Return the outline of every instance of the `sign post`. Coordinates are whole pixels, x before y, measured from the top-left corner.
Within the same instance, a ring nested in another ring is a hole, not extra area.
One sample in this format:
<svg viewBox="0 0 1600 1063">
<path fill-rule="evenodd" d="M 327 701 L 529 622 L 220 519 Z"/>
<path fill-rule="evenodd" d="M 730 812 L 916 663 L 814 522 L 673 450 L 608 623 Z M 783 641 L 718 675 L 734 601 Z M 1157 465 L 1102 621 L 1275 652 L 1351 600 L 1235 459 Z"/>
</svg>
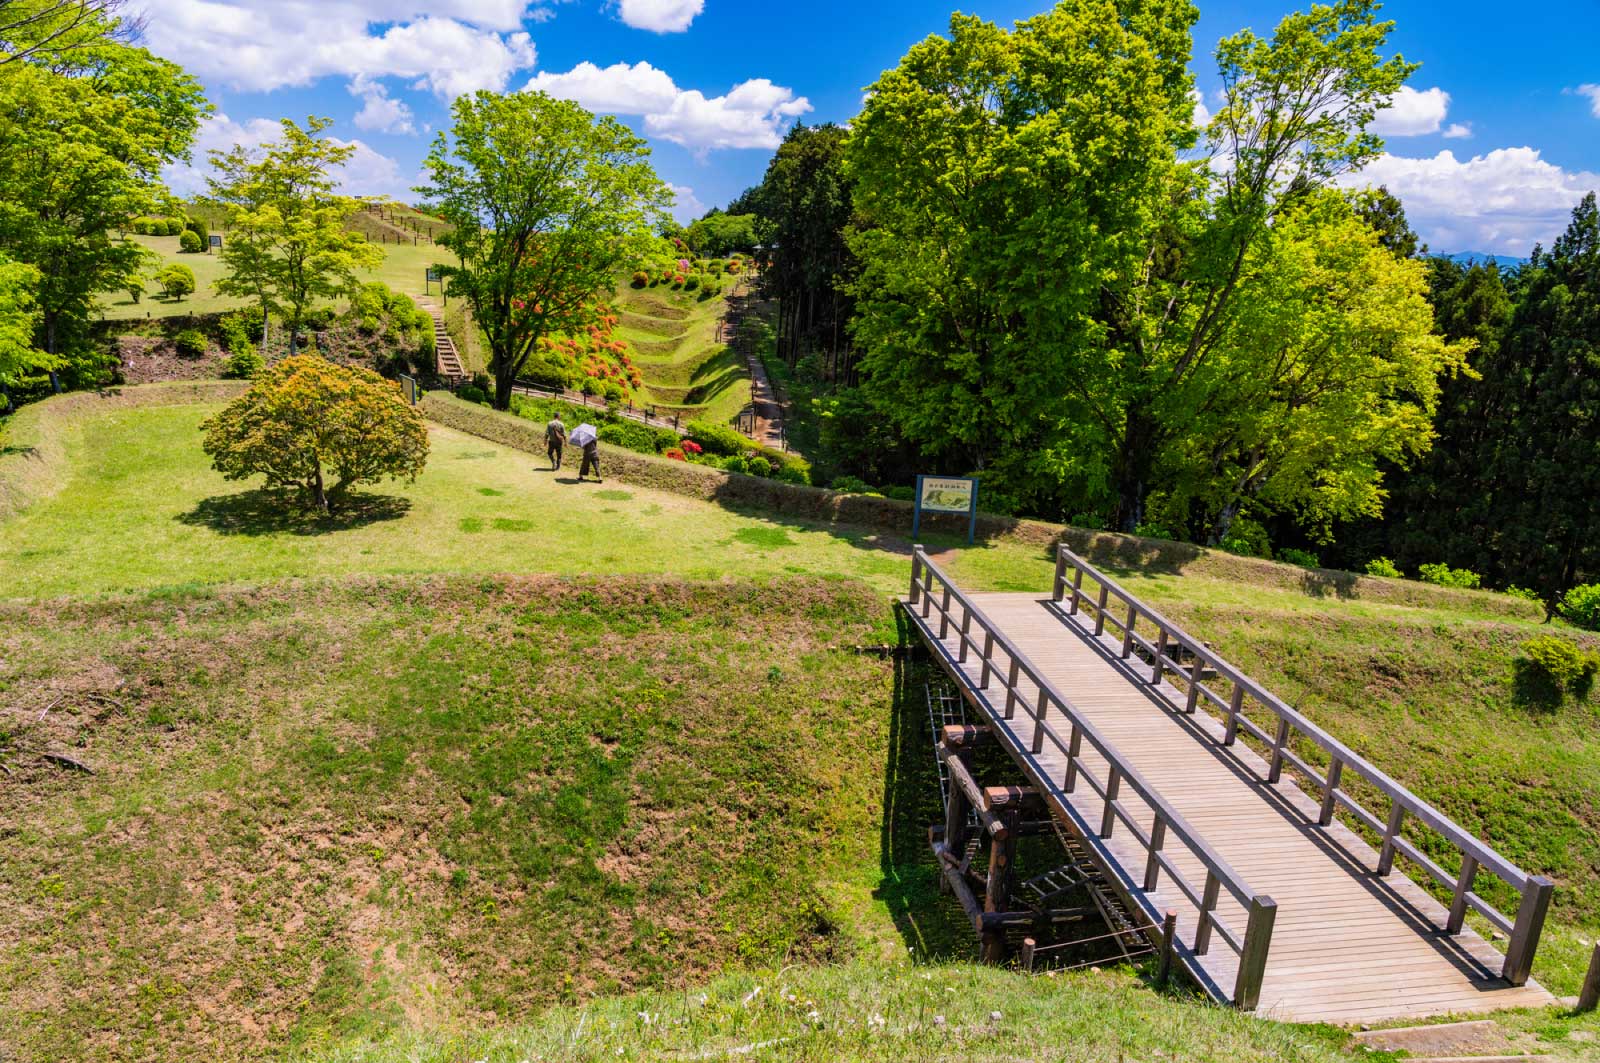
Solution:
<svg viewBox="0 0 1600 1063">
<path fill-rule="evenodd" d="M 219 249 L 223 246 L 223 237 L 219 234 L 210 234 L 208 241 L 208 255 L 212 250 Z"/>
<path fill-rule="evenodd" d="M 966 513 L 969 518 L 968 545 L 974 544 L 978 491 L 978 478 L 939 477 L 919 475 L 917 479 L 914 518 L 912 533 L 913 540 L 919 534 L 921 517 L 924 510 L 933 513 Z"/>
<path fill-rule="evenodd" d="M 414 406 L 418 404 L 418 384 L 415 378 L 408 375 L 400 375 L 400 380 L 405 398 L 410 405 Z"/>
<path fill-rule="evenodd" d="M 425 294 L 431 294 L 431 284 L 437 282 L 441 284 L 441 294 L 444 295 L 447 306 L 447 294 L 445 294 L 440 271 L 435 267 L 428 267 L 425 272 Z"/>
</svg>

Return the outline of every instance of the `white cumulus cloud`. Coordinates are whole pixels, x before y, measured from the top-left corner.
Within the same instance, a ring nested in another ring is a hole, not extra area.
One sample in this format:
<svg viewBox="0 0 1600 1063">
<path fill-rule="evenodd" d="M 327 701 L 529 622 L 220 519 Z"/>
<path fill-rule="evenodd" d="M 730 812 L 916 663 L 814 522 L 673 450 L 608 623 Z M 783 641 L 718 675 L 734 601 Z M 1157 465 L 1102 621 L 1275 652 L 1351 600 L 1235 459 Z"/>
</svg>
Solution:
<svg viewBox="0 0 1600 1063">
<path fill-rule="evenodd" d="M 208 159 L 210 150 L 227 151 L 237 146 L 252 148 L 281 139 L 282 127 L 278 121 L 262 118 L 238 122 L 221 112 L 202 122 L 194 148 L 194 162 L 169 166 L 162 172 L 165 183 L 176 194 L 184 198 L 208 191 L 206 177 L 214 175 Z M 340 173 L 340 189 L 347 195 L 388 196 L 398 199 L 411 199 L 410 186 L 418 181 L 405 179 L 396 160 L 377 151 L 359 139 L 345 140 L 329 137 L 334 144 L 353 146 L 355 150 Z"/>
<path fill-rule="evenodd" d="M 1372 131 L 1382 136 L 1413 136 L 1438 132 L 1448 112 L 1450 94 L 1437 87 L 1419 91 L 1408 86 L 1402 86 L 1387 109 L 1379 111 L 1371 127 Z"/>
<path fill-rule="evenodd" d="M 704 9 L 704 0 L 619 0 L 619 13 L 622 21 L 629 26 L 658 33 L 683 32 Z"/>
<path fill-rule="evenodd" d="M 1472 137 L 1472 131 L 1470 123 L 1452 123 L 1440 134 L 1447 139 L 1463 139 Z"/>
<path fill-rule="evenodd" d="M 1587 97 L 1590 101 L 1591 111 L 1596 118 L 1600 118 L 1600 84 L 1582 84 L 1571 90 L 1575 94 Z"/>
<path fill-rule="evenodd" d="M 669 183 L 669 188 L 676 198 L 670 213 L 683 225 L 702 216 L 706 210 L 705 204 L 699 200 L 691 187 Z"/>
<path fill-rule="evenodd" d="M 534 66 L 535 49 L 521 22 L 529 7 L 527 0 L 170 0 L 145 0 L 146 40 L 152 51 L 176 60 L 203 79 L 247 92 L 310 84 L 323 76 L 403 77 L 446 98 L 483 88 L 502 90 L 513 73 Z"/>
<path fill-rule="evenodd" d="M 790 122 L 813 108 L 807 99 L 762 77 L 742 82 L 723 95 L 709 98 L 699 90 L 679 88 L 669 75 L 645 62 L 633 64 L 619 63 L 603 68 L 585 62 L 564 73 L 543 72 L 530 79 L 527 88 L 577 102 L 594 111 L 643 117 L 646 132 L 702 153 L 717 148 L 777 148 Z"/>
<path fill-rule="evenodd" d="M 366 75 L 360 75 L 349 83 L 349 92 L 364 102 L 362 108 L 354 117 L 353 122 L 358 128 L 394 134 L 410 134 L 415 132 L 414 117 L 409 107 L 402 101 L 390 97 L 386 88 L 382 83 Z"/>
<path fill-rule="evenodd" d="M 1537 242 L 1547 247 L 1566 226 L 1573 208 L 1585 193 L 1600 188 L 1600 173 L 1568 171 L 1547 161 L 1532 147 L 1502 148 L 1461 161 L 1448 149 L 1430 158 L 1409 158 L 1386 154 L 1346 180 L 1351 185 L 1383 185 L 1401 199 L 1411 225 L 1434 251 L 1444 252 L 1477 251 L 1525 257 Z"/>
</svg>

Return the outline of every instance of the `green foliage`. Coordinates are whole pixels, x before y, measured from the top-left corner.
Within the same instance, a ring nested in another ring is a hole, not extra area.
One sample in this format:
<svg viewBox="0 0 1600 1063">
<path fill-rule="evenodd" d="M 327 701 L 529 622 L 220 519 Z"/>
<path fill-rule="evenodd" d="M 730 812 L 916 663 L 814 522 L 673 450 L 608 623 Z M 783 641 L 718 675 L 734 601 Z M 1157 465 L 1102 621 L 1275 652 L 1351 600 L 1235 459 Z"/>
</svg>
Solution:
<svg viewBox="0 0 1600 1063">
<path fill-rule="evenodd" d="M 1545 601 L 1538 592 L 1528 588 L 1512 585 L 1504 588 L 1502 592 L 1510 597 L 1543 605 Z"/>
<path fill-rule="evenodd" d="M 194 358 L 202 356 L 209 347 L 209 343 L 204 333 L 196 329 L 185 329 L 177 334 L 173 340 L 174 349 L 180 356 Z"/>
<path fill-rule="evenodd" d="M 183 219 L 172 217 L 164 220 L 163 225 L 164 231 L 164 235 L 171 236 L 180 236 L 185 230 Z"/>
<path fill-rule="evenodd" d="M 156 277 L 157 282 L 162 287 L 164 295 L 169 299 L 181 301 L 196 290 L 196 279 L 193 271 L 190 267 L 180 264 L 174 263 L 166 266 L 159 271 Z"/>
<path fill-rule="evenodd" d="M 1600 659 L 1567 639 L 1552 635 L 1541 635 L 1521 643 L 1519 656 L 1514 663 L 1519 690 L 1526 699 L 1548 705 L 1558 704 L 1567 692 L 1582 700 L 1588 696 L 1596 673 L 1600 668 Z"/>
<path fill-rule="evenodd" d="M 1478 588 L 1481 584 L 1480 574 L 1464 569 L 1455 569 L 1444 563 L 1424 563 L 1419 566 L 1419 579 L 1423 582 L 1439 586 L 1467 589 Z"/>
<path fill-rule="evenodd" d="M 36 327 L 40 316 L 35 293 L 40 283 L 39 271 L 30 265 L 13 262 L 0 253 L 0 385 L 16 386 L 28 375 L 53 368 L 56 362 L 35 346 Z"/>
<path fill-rule="evenodd" d="M 488 393 L 482 388 L 474 384 L 465 384 L 458 388 L 455 393 L 457 397 L 463 400 L 483 405 L 490 405 L 490 399 Z"/>
<path fill-rule="evenodd" d="M 753 214 L 735 215 L 714 209 L 689 226 L 685 238 L 690 247 L 700 255 L 724 257 L 731 251 L 750 251 L 760 242 L 757 217 Z"/>
<path fill-rule="evenodd" d="M 1221 540 L 1220 546 L 1225 551 L 1246 556 L 1268 558 L 1273 557 L 1266 528 L 1258 521 L 1248 517 L 1240 516 L 1233 520 L 1227 536 Z"/>
<path fill-rule="evenodd" d="M 1398 579 L 1403 578 L 1403 574 L 1388 557 L 1379 557 L 1368 561 L 1365 567 L 1365 573 L 1371 576 Z"/>
<path fill-rule="evenodd" d="M 221 344 L 225 351 L 237 353 L 248 348 L 253 350 L 255 342 L 261 335 L 263 323 L 263 311 L 258 307 L 250 307 L 224 314 L 219 318 L 218 329 Z"/>
<path fill-rule="evenodd" d="M 753 444 L 729 426 L 701 420 L 695 420 L 686 425 L 688 437 L 703 447 L 707 453 L 723 456 L 739 455 L 753 448 Z"/>
<path fill-rule="evenodd" d="M 180 233 L 179 250 L 183 253 L 196 253 L 202 250 L 203 244 L 200 237 L 195 233 L 186 229 Z"/>
<path fill-rule="evenodd" d="M 185 231 L 192 232 L 197 237 L 202 248 L 209 243 L 209 226 L 204 219 L 196 217 L 189 217 L 184 220 Z"/>
<path fill-rule="evenodd" d="M 450 134 L 440 133 L 426 161 L 428 186 L 420 190 L 453 227 L 439 241 L 456 254 L 459 265 L 441 266 L 448 294 L 467 301 L 487 340 L 497 408 L 509 409 L 512 386 L 543 338 L 574 334 L 589 325 L 596 296 L 611 289 L 624 264 L 640 262 L 657 241 L 654 233 L 671 195 L 650 166 L 645 141 L 612 117 L 596 118 L 577 104 L 534 91 L 499 95 L 485 91 L 456 98 Z"/>
<path fill-rule="evenodd" d="M 700 288 L 703 281 L 702 275 L 698 273 L 687 275 L 687 277 L 683 285 L 683 290 L 688 291 L 694 291 Z"/>
<path fill-rule="evenodd" d="M 1571 588 L 1562 597 L 1558 606 L 1558 614 L 1574 625 L 1590 630 L 1600 630 L 1600 583 L 1590 583 Z"/>
<path fill-rule="evenodd" d="M 1312 552 L 1294 548 L 1282 548 L 1276 552 L 1276 559 L 1281 562 L 1302 567 L 1315 569 L 1322 567 L 1319 556 Z"/>
<path fill-rule="evenodd" d="M 845 475 L 834 478 L 829 485 L 832 490 L 843 493 L 875 493 L 876 489 L 856 476 Z"/>
<path fill-rule="evenodd" d="M 265 361 L 256 348 L 247 343 L 240 347 L 232 349 L 232 353 L 222 362 L 221 376 L 226 379 L 251 379 L 258 375 L 265 367 Z"/>
<path fill-rule="evenodd" d="M 319 511 L 330 512 L 344 501 L 351 486 L 390 477 L 414 481 L 425 465 L 429 446 L 426 426 L 419 412 L 404 401 L 397 386 L 366 369 L 336 366 L 315 355 L 293 355 L 263 371 L 246 394 L 203 423 L 204 450 L 223 477 L 235 481 L 263 474 L 269 486 L 297 488 Z M 332 488 L 325 486 L 324 470 L 335 479 Z"/>
<path fill-rule="evenodd" d="M 640 270 L 633 273 L 631 281 L 631 285 L 636 289 L 641 289 L 649 285 L 651 279 L 648 272 Z"/>
<path fill-rule="evenodd" d="M 378 267 L 385 253 L 345 224 L 360 208 L 360 202 L 338 192 L 340 171 L 356 148 L 323 135 L 332 120 L 312 117 L 303 128 L 290 119 L 281 120 L 282 137 L 258 149 L 234 148 L 227 152 L 212 151 L 211 162 L 218 175 L 209 181 L 212 198 L 226 207 L 230 232 L 220 257 L 229 273 L 215 285 L 219 294 L 245 298 L 284 319 L 289 330 L 291 351 L 299 332 L 310 324 L 317 302 L 353 294 L 357 286 L 356 271 Z"/>
</svg>

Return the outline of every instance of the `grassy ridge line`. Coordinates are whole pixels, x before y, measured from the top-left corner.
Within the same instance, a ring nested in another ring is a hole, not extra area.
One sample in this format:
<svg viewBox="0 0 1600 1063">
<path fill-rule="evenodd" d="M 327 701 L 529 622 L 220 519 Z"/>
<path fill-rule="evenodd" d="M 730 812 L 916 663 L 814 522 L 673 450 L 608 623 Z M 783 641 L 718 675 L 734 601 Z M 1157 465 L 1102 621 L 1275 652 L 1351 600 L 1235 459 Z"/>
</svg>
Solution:
<svg viewBox="0 0 1600 1063">
<path fill-rule="evenodd" d="M 1359 598 L 1427 608 L 1454 608 L 1536 621 L 1544 616 L 1540 605 L 1487 591 L 1469 591 L 1327 570 L 1310 570 L 1257 558 L 1242 557 L 1183 543 L 1075 528 L 1046 522 L 980 513 L 976 527 L 979 537 L 1048 548 L 1062 542 L 1097 565 L 1234 580 L 1301 592 L 1317 597 Z M 609 474 L 623 481 L 700 499 L 749 506 L 826 522 L 861 525 L 906 536 L 911 531 L 913 504 L 871 495 L 847 494 L 730 473 L 609 447 L 603 456 Z M 423 402 L 424 414 L 441 424 L 530 453 L 543 454 L 543 425 L 437 393 L 430 393 Z M 943 531 L 964 530 L 965 520 L 924 516 L 928 527 Z"/>
<path fill-rule="evenodd" d="M 225 401 L 242 393 L 246 385 L 236 380 L 166 383 L 68 393 L 25 406 L 8 420 L 0 423 L 0 522 L 14 516 L 32 505 L 55 494 L 69 474 L 62 433 L 86 416 L 94 416 L 112 409 L 151 406 L 185 405 Z"/>
</svg>

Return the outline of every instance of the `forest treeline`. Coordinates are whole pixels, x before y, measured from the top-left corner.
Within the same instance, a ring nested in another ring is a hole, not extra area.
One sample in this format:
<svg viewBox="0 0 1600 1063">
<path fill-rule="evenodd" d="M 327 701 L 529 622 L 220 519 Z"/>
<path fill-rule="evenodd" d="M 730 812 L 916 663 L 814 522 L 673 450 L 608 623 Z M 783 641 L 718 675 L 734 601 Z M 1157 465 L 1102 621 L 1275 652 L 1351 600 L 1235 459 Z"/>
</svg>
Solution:
<svg viewBox="0 0 1600 1063">
<path fill-rule="evenodd" d="M 1384 149 L 1370 124 L 1416 67 L 1382 52 L 1391 27 L 1370 0 L 1347 0 L 1287 16 L 1269 38 L 1244 30 L 1216 46 L 1222 105 L 1201 115 L 1189 68 L 1195 7 L 1184 0 L 1129 0 L 1109 5 L 1069 0 L 1008 30 L 962 14 L 877 80 L 850 126 L 794 127 L 764 175 L 725 212 L 754 218 L 771 263 L 762 281 L 776 304 L 776 354 L 788 368 L 801 431 L 834 476 L 899 485 L 918 472 L 981 475 L 986 508 L 1359 568 L 1386 557 L 1407 571 L 1439 562 L 1480 573 L 1488 585 L 1534 588 L 1547 602 L 1597 571 L 1596 477 L 1600 466 L 1600 237 L 1593 195 L 1577 206 L 1565 235 L 1513 271 L 1427 256 L 1393 195 L 1351 178 Z"/>
</svg>

